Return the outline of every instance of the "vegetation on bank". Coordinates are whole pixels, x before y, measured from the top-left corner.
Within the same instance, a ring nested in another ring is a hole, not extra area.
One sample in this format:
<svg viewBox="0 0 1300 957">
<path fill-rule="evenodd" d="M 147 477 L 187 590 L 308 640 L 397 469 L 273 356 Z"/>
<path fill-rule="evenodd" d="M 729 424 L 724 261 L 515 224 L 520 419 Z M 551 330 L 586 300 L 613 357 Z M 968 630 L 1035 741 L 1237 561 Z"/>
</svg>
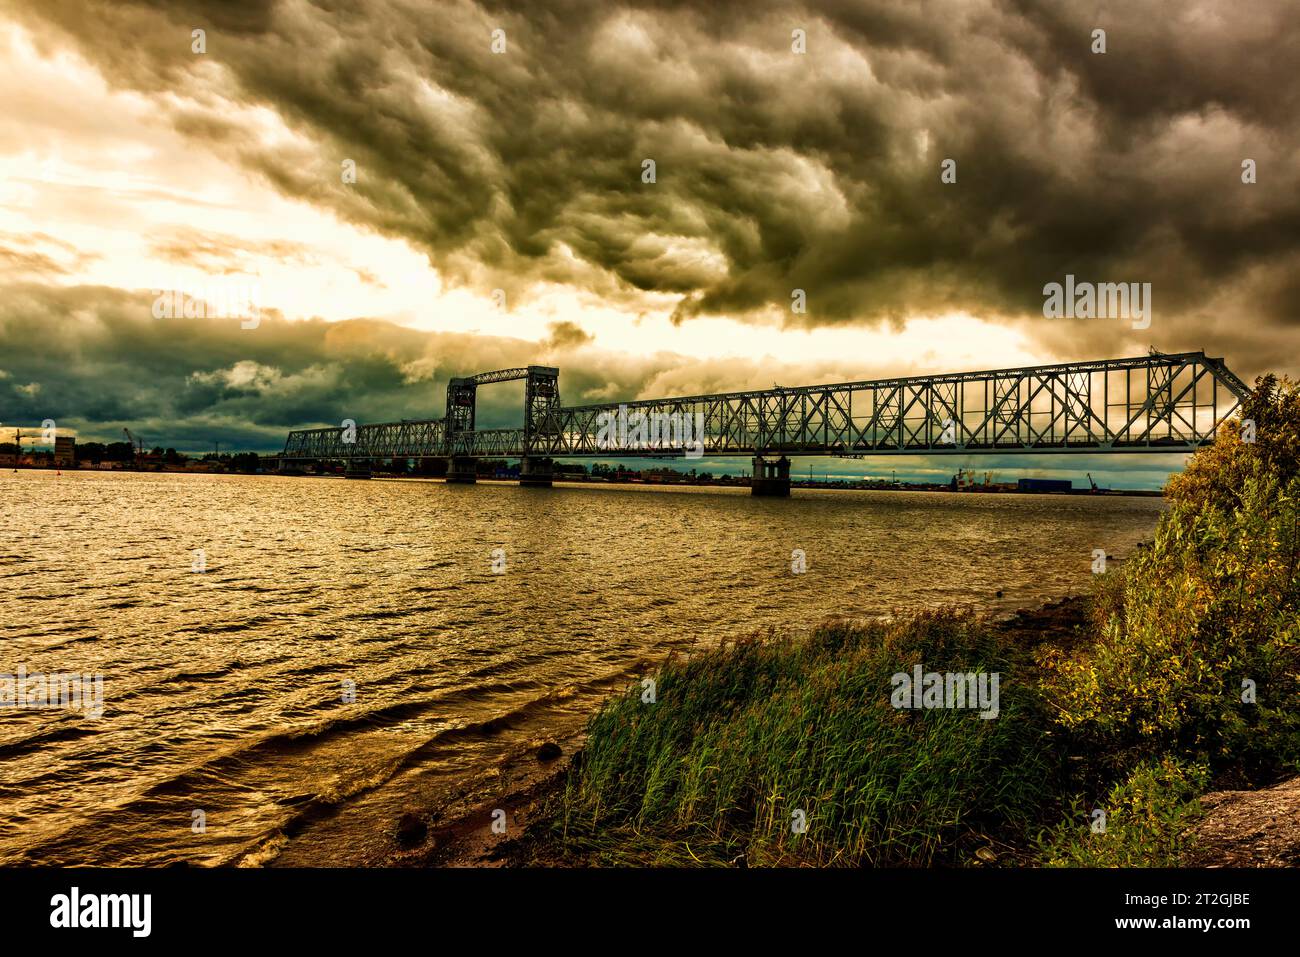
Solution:
<svg viewBox="0 0 1300 957">
<path fill-rule="evenodd" d="M 1096 638 L 1082 655 L 1050 649 L 1041 654 L 1041 693 L 1057 713 L 1051 733 L 1080 764 L 1077 785 L 1093 795 L 1115 781 L 1103 805 L 1121 808 L 1128 823 L 1098 836 L 1075 817 L 1056 828 L 1043 847 L 1045 864 L 1174 864 L 1200 795 L 1210 786 L 1245 788 L 1267 785 L 1300 766 L 1300 385 L 1269 376 L 1261 379 L 1237 420 L 1222 428 L 1214 445 L 1198 452 L 1166 491 L 1171 510 L 1160 520 L 1153 543 L 1120 570 L 1112 571 L 1095 601 Z"/>
<path fill-rule="evenodd" d="M 1033 822 L 1028 812 L 1047 798 L 1057 769 L 1040 733 L 1042 703 L 1014 678 L 1029 660 L 998 642 L 985 623 L 966 613 L 919 614 L 885 625 L 826 624 L 804 640 L 752 640 L 666 664 L 656 679 L 654 704 L 647 703 L 640 685 L 609 704 L 592 721 L 583 758 L 563 797 L 562 826 L 573 847 L 599 851 L 607 860 L 628 856 L 657 864 L 745 862 L 749 864 L 814 863 L 922 864 L 951 859 L 974 836 L 987 832 L 1024 832 Z M 998 718 L 982 720 L 968 711 L 895 709 L 891 704 L 891 675 L 911 671 L 916 662 L 942 662 L 954 672 L 1001 675 Z"/>
<path fill-rule="evenodd" d="M 1200 817 L 1197 797 L 1204 792 L 1208 778 L 1206 767 L 1167 756 L 1160 759 L 1142 762 L 1104 792 L 1103 798 L 1088 803 L 1078 794 L 1071 797 L 1069 811 L 1059 823 L 1040 834 L 1037 840 L 1038 862 L 1046 866 L 1089 867 L 1176 866 L 1189 841 L 1188 827 Z"/>
<path fill-rule="evenodd" d="M 653 702 L 640 684 L 607 704 L 590 722 L 587 744 L 549 807 L 544 854 L 593 863 L 892 865 L 1013 863 L 1076 866 L 1176 864 L 1207 788 L 1263 786 L 1300 768 L 1300 386 L 1266 376 L 1213 446 L 1199 452 L 1167 491 L 1170 504 L 1150 543 L 1122 567 L 1097 577 L 1087 641 L 1037 645 L 1011 639 L 990 621 L 963 609 L 911 614 L 887 623 L 827 623 L 802 640 L 769 636 L 666 662 L 655 678 Z M 892 678 L 919 665 L 927 672 L 999 676 L 999 714 L 990 719 L 971 709 L 894 707 Z"/>
</svg>

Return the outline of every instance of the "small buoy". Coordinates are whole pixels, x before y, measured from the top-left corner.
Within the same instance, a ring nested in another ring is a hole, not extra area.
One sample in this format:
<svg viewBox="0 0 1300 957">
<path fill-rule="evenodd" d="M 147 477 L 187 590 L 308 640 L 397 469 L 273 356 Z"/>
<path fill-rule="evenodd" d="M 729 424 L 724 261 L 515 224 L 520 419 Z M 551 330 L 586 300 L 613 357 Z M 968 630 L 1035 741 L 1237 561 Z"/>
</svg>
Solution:
<svg viewBox="0 0 1300 957">
<path fill-rule="evenodd" d="M 996 597 L 998 598 L 1002 598 L 1003 596 L 1003 591 L 999 589 L 996 593 Z"/>
</svg>

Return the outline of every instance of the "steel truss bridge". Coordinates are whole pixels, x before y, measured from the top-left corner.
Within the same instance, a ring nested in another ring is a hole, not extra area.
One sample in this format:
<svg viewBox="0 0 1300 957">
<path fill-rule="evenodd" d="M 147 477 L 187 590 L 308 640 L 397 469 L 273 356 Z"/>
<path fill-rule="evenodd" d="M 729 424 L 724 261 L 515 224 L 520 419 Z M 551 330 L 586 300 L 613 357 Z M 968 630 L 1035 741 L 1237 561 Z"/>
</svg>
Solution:
<svg viewBox="0 0 1300 957">
<path fill-rule="evenodd" d="M 1201 352 L 1152 354 L 1146 356 L 974 372 L 921 376 L 566 407 L 561 405 L 556 367 L 530 366 L 450 379 L 444 418 L 291 431 L 281 461 L 357 461 L 441 457 L 470 469 L 475 458 L 520 458 L 525 477 L 533 470 L 550 471 L 549 459 L 571 457 L 682 457 L 689 451 L 709 456 L 756 456 L 820 455 L 851 457 L 910 454 L 1160 452 L 1189 452 L 1213 441 L 1217 429 L 1238 407 L 1250 390 L 1224 363 Z M 477 386 L 513 380 L 526 381 L 523 427 L 510 429 L 477 429 L 474 424 Z M 625 443 L 626 422 L 638 423 L 642 414 L 650 424 L 648 442 Z M 666 424 L 685 420 L 698 427 L 689 445 Z"/>
</svg>

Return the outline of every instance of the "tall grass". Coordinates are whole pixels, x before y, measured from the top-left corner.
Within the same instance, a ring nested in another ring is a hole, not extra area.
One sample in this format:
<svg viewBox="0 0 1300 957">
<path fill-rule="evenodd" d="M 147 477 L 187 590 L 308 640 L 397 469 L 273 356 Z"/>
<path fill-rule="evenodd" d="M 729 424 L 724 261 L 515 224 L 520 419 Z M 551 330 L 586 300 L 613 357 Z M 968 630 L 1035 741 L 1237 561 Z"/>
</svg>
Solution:
<svg viewBox="0 0 1300 957">
<path fill-rule="evenodd" d="M 1027 662 L 1002 645 L 985 623 L 972 614 L 951 611 L 908 616 L 888 625 L 827 624 L 804 640 L 768 638 L 669 662 L 658 675 L 654 704 L 645 703 L 640 685 L 612 702 L 593 719 L 581 766 L 570 778 L 559 819 L 566 844 L 611 862 L 626 854 L 653 863 L 710 863 L 855 865 L 955 862 L 994 836 L 1025 833 L 1050 790 L 1057 769 L 1042 732 L 1046 717 L 1022 675 Z M 1000 715 L 992 720 L 968 710 L 896 710 L 891 704 L 891 677 L 920 663 L 926 671 L 1000 672 Z M 807 826 L 801 834 L 796 825 L 800 812 Z"/>
</svg>

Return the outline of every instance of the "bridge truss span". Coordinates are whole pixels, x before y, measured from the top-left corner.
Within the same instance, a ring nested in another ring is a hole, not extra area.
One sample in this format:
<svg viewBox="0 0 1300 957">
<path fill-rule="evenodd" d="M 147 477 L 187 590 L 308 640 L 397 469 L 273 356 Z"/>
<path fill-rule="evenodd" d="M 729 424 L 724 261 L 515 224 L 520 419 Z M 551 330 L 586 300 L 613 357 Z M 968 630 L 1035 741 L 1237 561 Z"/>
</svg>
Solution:
<svg viewBox="0 0 1300 957">
<path fill-rule="evenodd" d="M 1189 452 L 1212 441 L 1217 430 L 1250 391 L 1223 363 L 1202 353 L 1153 354 L 1147 356 L 974 372 L 919 376 L 567 407 L 560 403 L 557 368 L 533 366 L 450 380 L 445 418 L 358 426 L 353 437 L 343 428 L 300 430 L 289 434 L 282 458 L 289 461 L 435 457 L 474 458 L 673 457 L 692 451 L 711 456 L 964 454 L 981 453 L 1142 452 Z M 513 379 L 526 379 L 524 428 L 482 430 L 474 426 L 476 386 Z M 624 436 L 628 422 L 647 423 L 648 442 L 609 441 L 611 433 Z M 660 424 L 684 422 L 692 442 L 686 443 Z"/>
</svg>

